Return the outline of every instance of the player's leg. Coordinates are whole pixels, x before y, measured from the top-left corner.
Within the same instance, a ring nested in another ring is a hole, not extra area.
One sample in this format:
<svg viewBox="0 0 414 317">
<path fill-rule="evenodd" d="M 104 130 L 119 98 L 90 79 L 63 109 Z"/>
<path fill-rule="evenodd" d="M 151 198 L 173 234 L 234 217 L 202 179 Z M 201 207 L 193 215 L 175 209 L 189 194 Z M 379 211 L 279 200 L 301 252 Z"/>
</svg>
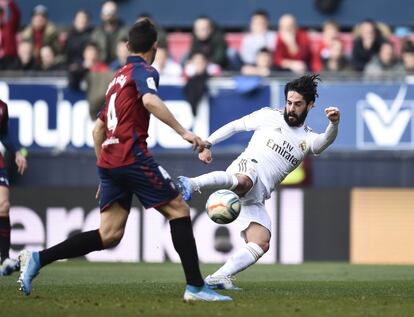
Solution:
<svg viewBox="0 0 414 317">
<path fill-rule="evenodd" d="M 123 235 L 129 212 L 116 201 L 107 208 L 101 212 L 99 229 L 89 231 L 80 233 L 54 246 L 39 252 L 39 259 L 41 268 L 55 261 L 62 259 L 67 259 L 82 256 L 94 251 L 100 250 L 115 246 L 119 243 Z"/>
<path fill-rule="evenodd" d="M 178 184 L 179 189 L 183 195 L 183 199 L 187 201 L 191 199 L 191 194 L 196 191 L 200 191 L 203 189 L 228 189 L 234 191 L 240 196 L 242 196 L 250 190 L 254 183 L 257 177 L 256 165 L 256 161 L 250 159 L 238 158 L 232 163 L 226 171 L 215 171 L 198 176 L 199 177 L 190 178 L 182 176 L 178 177 L 177 186 Z"/>
<path fill-rule="evenodd" d="M 187 286 L 184 295 L 184 300 L 189 301 L 197 300 L 206 301 L 231 301 L 230 297 L 221 295 L 206 287 L 200 271 L 197 249 L 193 233 L 191 220 L 189 212 L 189 208 L 180 195 L 163 205 L 156 208 L 169 220 L 172 240 L 175 249 L 180 257 L 185 275 Z"/>
<path fill-rule="evenodd" d="M 18 261 L 9 258 L 10 242 L 10 237 L 11 229 L 9 212 L 10 208 L 8 183 L 7 176 L 2 174 L 0 178 L 0 252 L 1 258 L 0 265 L 0 275 L 8 275 L 19 269 L 19 265 Z"/>
<path fill-rule="evenodd" d="M 116 181 L 112 181 L 111 171 L 100 169 L 99 171 L 101 179 L 100 200 L 101 217 L 99 229 L 89 231 L 80 233 L 56 245 L 38 252 L 33 252 L 24 250 L 19 254 L 20 267 L 20 276 L 18 281 L 21 289 L 25 295 L 31 294 L 31 283 L 34 277 L 36 277 L 41 268 L 55 261 L 62 259 L 67 259 L 82 256 L 91 252 L 100 250 L 114 246 L 119 243 L 123 235 L 131 204 L 132 196 L 131 192 L 126 192 L 123 187 L 119 186 Z"/>
<path fill-rule="evenodd" d="M 238 290 L 238 288 L 232 284 L 231 277 L 244 270 L 255 263 L 268 251 L 270 238 L 271 237 L 270 232 L 267 228 L 258 223 L 252 222 L 244 232 L 246 243 L 244 247 L 235 252 L 226 262 L 226 263 L 215 272 L 206 278 L 206 283 L 214 289 L 219 288 L 233 290 Z"/>
<path fill-rule="evenodd" d="M 230 297 L 221 295 L 211 290 L 205 286 L 200 272 L 196 245 L 193 233 L 190 215 L 189 208 L 175 188 L 168 173 L 151 158 L 145 158 L 134 168 L 129 171 L 128 176 L 130 183 L 135 187 L 134 192 L 137 196 L 145 208 L 154 207 L 169 220 L 173 245 L 180 257 L 185 275 L 187 284 L 186 290 L 184 296 L 184 300 L 226 301 L 231 299 Z"/>
</svg>

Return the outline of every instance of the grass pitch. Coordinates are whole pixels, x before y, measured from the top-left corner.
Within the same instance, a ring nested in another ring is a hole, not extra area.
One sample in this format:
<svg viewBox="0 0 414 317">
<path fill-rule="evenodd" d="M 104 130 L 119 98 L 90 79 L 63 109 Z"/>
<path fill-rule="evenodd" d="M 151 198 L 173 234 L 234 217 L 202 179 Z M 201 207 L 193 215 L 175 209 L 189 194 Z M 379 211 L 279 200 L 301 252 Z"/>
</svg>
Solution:
<svg viewBox="0 0 414 317">
<path fill-rule="evenodd" d="M 232 296 L 235 301 L 228 303 L 183 303 L 182 298 L 184 287 L 184 278 L 180 265 L 168 263 L 164 264 L 153 264 L 89 263 L 82 261 L 71 261 L 53 264 L 43 269 L 34 282 L 32 296 L 26 297 L 17 291 L 17 274 L 7 277 L 0 277 L 0 316 L 143 316 L 247 316 L 252 317 L 275 316 L 402 316 L 414 316 L 414 266 L 356 266 L 334 263 L 313 263 L 292 266 L 280 265 L 256 265 L 238 275 L 236 284 L 245 290 L 238 292 L 221 292 Z M 202 265 L 204 276 L 216 269 L 219 265 Z"/>
</svg>

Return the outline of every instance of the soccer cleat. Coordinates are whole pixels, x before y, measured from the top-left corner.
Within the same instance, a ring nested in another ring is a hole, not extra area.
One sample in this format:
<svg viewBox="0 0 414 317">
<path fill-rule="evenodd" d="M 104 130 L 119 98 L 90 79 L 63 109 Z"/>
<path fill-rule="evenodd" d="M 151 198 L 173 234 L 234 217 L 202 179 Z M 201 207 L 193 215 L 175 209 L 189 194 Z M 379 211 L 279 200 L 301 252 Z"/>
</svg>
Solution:
<svg viewBox="0 0 414 317">
<path fill-rule="evenodd" d="M 184 301 L 188 302 L 191 301 L 232 301 L 232 298 L 228 296 L 222 295 L 216 292 L 209 288 L 205 285 L 201 287 L 191 286 L 192 285 L 187 285 L 185 290 L 184 297 Z"/>
<path fill-rule="evenodd" d="M 179 191 L 182 195 L 184 200 L 186 201 L 190 201 L 192 196 L 192 187 L 190 182 L 188 178 L 183 176 L 179 176 L 176 183 L 177 186 Z"/>
<path fill-rule="evenodd" d="M 31 291 L 31 283 L 33 279 L 38 275 L 40 269 L 40 265 L 39 252 L 33 252 L 24 250 L 19 253 L 20 271 L 20 275 L 18 281 L 20 285 L 19 291 L 20 289 L 26 296 L 30 295 Z"/>
<path fill-rule="evenodd" d="M 12 274 L 14 272 L 19 270 L 20 266 L 19 267 L 19 263 L 17 260 L 13 260 L 13 259 L 8 258 L 3 261 L 3 262 L 0 269 L 0 275 L 4 276 Z"/>
<path fill-rule="evenodd" d="M 205 278 L 205 282 L 207 286 L 211 289 L 215 289 L 230 290 L 239 291 L 243 289 L 234 285 L 232 281 L 234 278 L 227 276 L 213 276 L 209 275 Z"/>
</svg>

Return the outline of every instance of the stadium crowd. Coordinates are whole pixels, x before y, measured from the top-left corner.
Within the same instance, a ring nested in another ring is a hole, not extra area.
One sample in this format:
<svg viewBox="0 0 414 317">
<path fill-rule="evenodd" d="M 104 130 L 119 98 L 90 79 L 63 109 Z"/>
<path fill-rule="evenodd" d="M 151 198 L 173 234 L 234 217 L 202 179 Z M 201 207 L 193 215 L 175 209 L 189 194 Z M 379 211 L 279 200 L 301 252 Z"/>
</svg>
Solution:
<svg viewBox="0 0 414 317">
<path fill-rule="evenodd" d="M 277 31 L 271 29 L 268 13 L 262 9 L 252 13 L 247 32 L 226 33 L 207 16 L 201 16 L 194 20 L 192 33 L 184 34 L 168 33 L 159 26 L 159 50 L 154 65 L 162 76 L 181 77 L 192 81 L 190 92 L 195 88 L 202 89 L 206 77 L 223 75 L 229 72 L 239 72 L 244 75 L 277 76 L 279 71 L 303 74 L 309 71 L 331 73 L 351 72 L 361 74 L 366 78 L 381 78 L 414 72 L 414 47 L 413 38 L 408 30 L 403 34 L 398 34 L 385 24 L 372 20 L 363 20 L 349 32 L 343 32 L 335 21 L 327 21 L 316 31 L 303 29 L 292 14 L 284 14 L 279 18 Z M 40 5 L 33 7 L 30 24 L 22 26 L 20 22 L 20 12 L 14 0 L 0 0 L 0 70 L 17 71 L 66 71 L 69 75 L 70 86 L 75 89 L 82 89 L 82 83 L 88 80 L 88 74 L 98 74 L 111 73 L 124 65 L 128 53 L 126 46 L 128 27 L 119 16 L 116 2 L 107 1 L 102 4 L 100 15 L 101 23 L 95 27 L 91 25 L 89 12 L 81 9 L 75 13 L 71 27 L 57 26 L 53 21 L 53 17 L 49 17 L 47 7 Z M 150 16 L 146 15 L 137 16 L 137 20 Z"/>
</svg>

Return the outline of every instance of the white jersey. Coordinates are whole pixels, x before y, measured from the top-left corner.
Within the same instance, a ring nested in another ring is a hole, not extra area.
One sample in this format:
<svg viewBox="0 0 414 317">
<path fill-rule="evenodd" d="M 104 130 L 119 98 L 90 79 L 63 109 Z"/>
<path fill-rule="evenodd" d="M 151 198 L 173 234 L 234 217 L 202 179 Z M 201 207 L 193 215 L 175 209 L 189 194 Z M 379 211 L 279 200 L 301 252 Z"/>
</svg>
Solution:
<svg viewBox="0 0 414 317">
<path fill-rule="evenodd" d="M 260 180 L 266 188 L 266 196 L 268 196 L 281 181 L 302 162 L 308 152 L 315 153 L 319 153 L 325 149 L 335 139 L 337 130 L 336 126 L 330 124 L 333 133 L 326 138 L 327 133 L 321 134 L 314 133 L 308 126 L 304 125 L 300 127 L 290 127 L 284 119 L 283 113 L 281 110 L 269 108 L 262 108 L 221 128 L 211 135 L 207 140 L 213 144 L 222 140 L 239 131 L 255 131 L 247 147 L 240 155 L 237 160 L 243 159 L 252 160 L 256 163 L 257 175 Z"/>
</svg>

